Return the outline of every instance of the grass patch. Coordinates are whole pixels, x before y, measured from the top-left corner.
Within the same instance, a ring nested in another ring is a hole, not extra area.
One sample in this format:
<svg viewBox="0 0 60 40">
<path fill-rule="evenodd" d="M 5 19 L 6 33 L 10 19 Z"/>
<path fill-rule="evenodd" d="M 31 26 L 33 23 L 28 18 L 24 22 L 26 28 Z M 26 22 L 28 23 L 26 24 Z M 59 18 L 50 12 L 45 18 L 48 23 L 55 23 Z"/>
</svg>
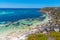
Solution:
<svg viewBox="0 0 60 40">
<path fill-rule="evenodd" d="M 50 36 L 57 40 L 60 40 L 60 32 L 51 31 L 49 34 L 50 34 Z"/>
<path fill-rule="evenodd" d="M 27 40 L 48 40 L 48 36 L 44 34 L 31 34 L 33 35 L 29 35 Z"/>
</svg>

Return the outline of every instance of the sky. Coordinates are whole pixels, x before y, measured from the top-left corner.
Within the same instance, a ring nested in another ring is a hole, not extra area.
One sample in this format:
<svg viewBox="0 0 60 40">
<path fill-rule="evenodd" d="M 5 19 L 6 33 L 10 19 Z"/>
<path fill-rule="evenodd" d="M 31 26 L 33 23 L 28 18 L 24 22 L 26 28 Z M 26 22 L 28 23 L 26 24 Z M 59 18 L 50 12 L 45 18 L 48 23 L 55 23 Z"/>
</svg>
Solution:
<svg viewBox="0 0 60 40">
<path fill-rule="evenodd" d="M 0 0 L 0 8 L 37 8 L 50 7 L 60 7 L 60 0 Z"/>
</svg>

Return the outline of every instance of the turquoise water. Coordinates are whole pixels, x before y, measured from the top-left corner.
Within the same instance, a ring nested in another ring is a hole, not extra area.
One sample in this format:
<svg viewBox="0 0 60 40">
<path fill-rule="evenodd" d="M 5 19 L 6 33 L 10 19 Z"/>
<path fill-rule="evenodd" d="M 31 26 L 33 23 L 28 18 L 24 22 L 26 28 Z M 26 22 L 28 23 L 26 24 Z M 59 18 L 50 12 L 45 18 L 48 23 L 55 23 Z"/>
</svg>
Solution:
<svg viewBox="0 0 60 40">
<path fill-rule="evenodd" d="M 41 14 L 40 9 L 0 9 L 0 33 L 4 33 L 7 32 L 5 33 L 12 31 L 16 31 L 14 30 L 18 31 L 17 30 L 29 28 L 30 26 L 34 27 L 34 25 L 38 25 L 38 23 L 39 23 L 45 19 L 47 17 L 42 15 L 46 15 L 42 13 Z"/>
</svg>

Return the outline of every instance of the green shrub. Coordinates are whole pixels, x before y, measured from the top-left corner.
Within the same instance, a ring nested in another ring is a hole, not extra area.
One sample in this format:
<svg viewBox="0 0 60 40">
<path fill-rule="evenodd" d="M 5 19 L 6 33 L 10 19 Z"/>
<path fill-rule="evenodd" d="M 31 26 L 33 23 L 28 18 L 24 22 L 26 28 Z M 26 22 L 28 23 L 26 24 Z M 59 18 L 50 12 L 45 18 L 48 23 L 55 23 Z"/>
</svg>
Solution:
<svg viewBox="0 0 60 40">
<path fill-rule="evenodd" d="M 29 35 L 27 40 L 48 40 L 48 36 L 44 34 L 31 34 L 33 35 Z"/>
<path fill-rule="evenodd" d="M 50 36 L 57 40 L 60 40 L 60 32 L 56 32 L 52 31 L 48 34 L 50 34 Z"/>
</svg>

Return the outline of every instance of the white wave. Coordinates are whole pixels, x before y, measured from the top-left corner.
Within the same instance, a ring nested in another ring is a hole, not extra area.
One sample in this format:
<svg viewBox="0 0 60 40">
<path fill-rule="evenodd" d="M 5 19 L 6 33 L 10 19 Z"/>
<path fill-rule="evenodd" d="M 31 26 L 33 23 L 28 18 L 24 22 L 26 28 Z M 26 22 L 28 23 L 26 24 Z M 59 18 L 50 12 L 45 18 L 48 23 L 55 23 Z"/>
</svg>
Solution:
<svg viewBox="0 0 60 40">
<path fill-rule="evenodd" d="M 0 13 L 1 14 L 11 14 L 15 12 L 9 12 L 3 11 L 1 12 Z"/>
</svg>

